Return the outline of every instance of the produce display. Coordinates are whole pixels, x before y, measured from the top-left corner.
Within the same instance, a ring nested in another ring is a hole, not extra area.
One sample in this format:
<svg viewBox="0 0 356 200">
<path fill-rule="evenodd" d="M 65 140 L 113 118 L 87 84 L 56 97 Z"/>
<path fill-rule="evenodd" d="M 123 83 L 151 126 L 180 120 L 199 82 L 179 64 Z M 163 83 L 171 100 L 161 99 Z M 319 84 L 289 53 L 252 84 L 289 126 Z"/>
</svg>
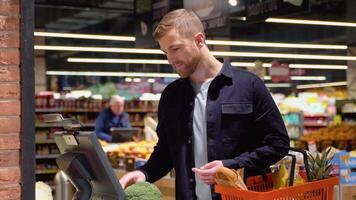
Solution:
<svg viewBox="0 0 356 200">
<path fill-rule="evenodd" d="M 315 141 L 318 150 L 326 149 L 326 147 L 332 146 L 336 148 L 350 151 L 356 149 L 356 124 L 352 123 L 341 123 L 339 124 L 333 124 L 326 127 L 302 136 L 298 142 L 296 143 L 298 147 L 303 149 L 307 149 L 307 141 Z"/>
<path fill-rule="evenodd" d="M 131 185 L 124 190 L 125 194 L 125 199 L 128 200 L 160 200 L 162 199 L 162 195 L 160 191 L 155 185 L 148 182 L 142 181 Z"/>
<path fill-rule="evenodd" d="M 150 156 L 156 143 L 152 141 L 142 141 L 138 142 L 127 142 L 118 144 L 117 148 L 112 150 L 112 151 L 107 152 L 107 155 L 111 163 L 114 168 L 120 168 L 120 162 L 127 162 L 123 160 L 130 158 L 136 160 L 147 160 Z M 106 142 L 101 141 L 102 146 L 108 145 L 106 143 Z M 135 163 L 132 163 L 130 160 L 130 165 Z"/>
</svg>

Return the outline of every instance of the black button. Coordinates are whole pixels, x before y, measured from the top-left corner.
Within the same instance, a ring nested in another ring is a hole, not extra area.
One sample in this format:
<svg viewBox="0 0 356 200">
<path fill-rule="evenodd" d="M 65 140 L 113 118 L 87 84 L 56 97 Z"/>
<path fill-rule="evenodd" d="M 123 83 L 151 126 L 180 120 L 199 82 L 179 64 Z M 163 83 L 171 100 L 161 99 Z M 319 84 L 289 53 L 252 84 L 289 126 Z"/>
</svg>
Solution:
<svg viewBox="0 0 356 200">
<path fill-rule="evenodd" d="M 192 142 L 192 140 L 190 136 L 188 139 L 188 144 L 191 144 Z"/>
<path fill-rule="evenodd" d="M 190 183 L 193 183 L 195 181 L 193 180 L 195 179 L 191 178 L 189 179 Z"/>
</svg>

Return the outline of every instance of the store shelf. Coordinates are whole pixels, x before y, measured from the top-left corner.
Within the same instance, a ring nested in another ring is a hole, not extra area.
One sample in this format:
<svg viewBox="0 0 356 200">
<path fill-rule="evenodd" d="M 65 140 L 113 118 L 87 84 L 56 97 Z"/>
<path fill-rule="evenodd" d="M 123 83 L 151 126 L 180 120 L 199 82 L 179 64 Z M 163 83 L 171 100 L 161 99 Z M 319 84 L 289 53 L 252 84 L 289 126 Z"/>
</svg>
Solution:
<svg viewBox="0 0 356 200">
<path fill-rule="evenodd" d="M 64 126 L 60 123 L 37 123 L 35 127 L 38 128 L 55 128 L 59 127 L 57 128 Z M 95 123 L 83 123 L 81 124 L 85 127 L 95 127 Z"/>
<path fill-rule="evenodd" d="M 304 117 L 307 118 L 326 118 L 331 116 L 324 114 L 323 114 L 304 114 Z"/>
<path fill-rule="evenodd" d="M 352 109 L 348 110 L 343 110 L 342 113 L 345 114 L 356 114 L 356 109 Z"/>
<path fill-rule="evenodd" d="M 35 173 L 38 174 L 56 174 L 58 171 L 58 169 L 47 169 L 45 170 L 36 170 Z"/>
<path fill-rule="evenodd" d="M 53 140 L 46 140 L 44 141 L 37 141 L 34 143 L 39 144 L 55 144 L 55 141 Z"/>
<path fill-rule="evenodd" d="M 153 113 L 157 112 L 157 109 L 137 109 L 129 108 L 124 110 L 126 111 L 124 112 L 133 113 Z"/>
<path fill-rule="evenodd" d="M 68 112 L 99 112 L 103 109 L 81 109 L 77 108 L 79 109 L 73 108 L 73 109 L 57 108 L 38 108 L 34 111 L 37 113 L 48 113 L 61 112 L 59 113 Z"/>
<path fill-rule="evenodd" d="M 42 154 L 38 154 L 34 157 L 37 159 L 53 159 L 58 158 L 60 154 L 46 154 L 40 155 Z"/>
<path fill-rule="evenodd" d="M 325 127 L 329 125 L 329 124 L 325 122 L 321 123 L 311 122 L 304 122 L 304 126 L 307 127 Z"/>
<path fill-rule="evenodd" d="M 144 123 L 142 122 L 131 122 L 131 126 L 138 127 L 143 127 L 144 125 Z"/>
</svg>

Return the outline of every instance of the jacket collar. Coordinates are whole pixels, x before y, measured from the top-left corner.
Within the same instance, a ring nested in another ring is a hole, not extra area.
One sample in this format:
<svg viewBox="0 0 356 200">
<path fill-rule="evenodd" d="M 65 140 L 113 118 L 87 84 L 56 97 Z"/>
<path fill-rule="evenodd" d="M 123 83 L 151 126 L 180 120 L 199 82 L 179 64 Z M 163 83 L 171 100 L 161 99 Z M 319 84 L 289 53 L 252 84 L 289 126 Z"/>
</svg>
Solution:
<svg viewBox="0 0 356 200">
<path fill-rule="evenodd" d="M 224 77 L 232 78 L 232 69 L 231 65 L 228 61 L 224 61 L 223 58 L 218 58 L 219 61 L 223 63 L 222 70 L 221 68 L 220 74 L 226 76 Z"/>
</svg>

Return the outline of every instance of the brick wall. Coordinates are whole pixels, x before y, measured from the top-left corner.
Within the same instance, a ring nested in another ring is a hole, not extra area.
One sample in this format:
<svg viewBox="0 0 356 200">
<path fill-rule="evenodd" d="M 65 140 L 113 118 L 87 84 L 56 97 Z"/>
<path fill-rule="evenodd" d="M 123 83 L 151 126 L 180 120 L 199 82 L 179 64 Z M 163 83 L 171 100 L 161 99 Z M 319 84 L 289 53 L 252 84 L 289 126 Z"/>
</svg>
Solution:
<svg viewBox="0 0 356 200">
<path fill-rule="evenodd" d="M 13 200 L 21 198 L 21 189 L 20 185 L 21 179 L 20 152 L 20 129 L 21 124 L 20 115 L 21 111 L 20 96 L 20 55 L 19 51 L 20 45 L 19 0 L 0 0 L 0 200 Z"/>
</svg>

